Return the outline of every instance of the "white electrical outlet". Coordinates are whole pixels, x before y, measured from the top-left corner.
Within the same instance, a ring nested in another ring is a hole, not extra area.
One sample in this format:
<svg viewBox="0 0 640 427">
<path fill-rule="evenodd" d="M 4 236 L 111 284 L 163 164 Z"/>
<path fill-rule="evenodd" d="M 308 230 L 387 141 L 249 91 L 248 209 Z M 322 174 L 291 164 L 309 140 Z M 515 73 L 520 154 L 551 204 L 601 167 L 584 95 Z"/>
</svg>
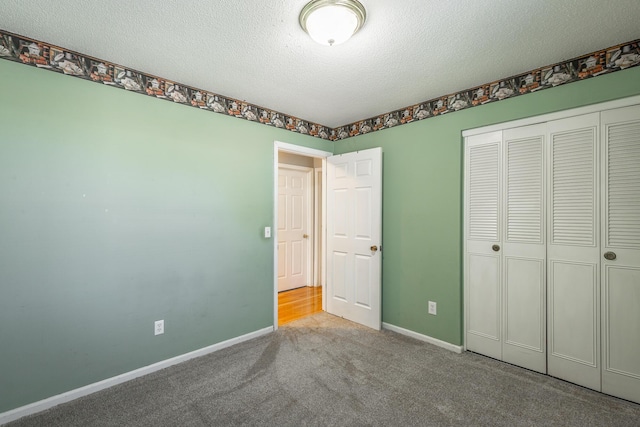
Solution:
<svg viewBox="0 0 640 427">
<path fill-rule="evenodd" d="M 437 315 L 437 303 L 432 301 L 429 301 L 428 304 L 428 313 L 432 315 Z"/>
<path fill-rule="evenodd" d="M 164 320 L 159 320 L 154 322 L 154 335 L 159 335 L 164 333 Z"/>
</svg>

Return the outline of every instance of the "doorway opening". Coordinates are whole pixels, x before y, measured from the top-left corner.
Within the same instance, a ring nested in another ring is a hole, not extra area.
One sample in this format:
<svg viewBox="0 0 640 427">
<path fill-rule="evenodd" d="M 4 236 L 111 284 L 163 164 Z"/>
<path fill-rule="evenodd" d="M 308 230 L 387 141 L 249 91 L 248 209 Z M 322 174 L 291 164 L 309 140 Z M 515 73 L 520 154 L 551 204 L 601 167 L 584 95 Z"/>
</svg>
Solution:
<svg viewBox="0 0 640 427">
<path fill-rule="evenodd" d="M 333 153 L 276 141 L 274 145 L 274 225 L 273 229 L 274 253 L 274 330 L 280 325 L 325 309 L 325 300 L 322 291 L 325 285 L 324 227 L 325 217 L 324 207 L 325 203 L 324 180 L 325 159 Z"/>
</svg>

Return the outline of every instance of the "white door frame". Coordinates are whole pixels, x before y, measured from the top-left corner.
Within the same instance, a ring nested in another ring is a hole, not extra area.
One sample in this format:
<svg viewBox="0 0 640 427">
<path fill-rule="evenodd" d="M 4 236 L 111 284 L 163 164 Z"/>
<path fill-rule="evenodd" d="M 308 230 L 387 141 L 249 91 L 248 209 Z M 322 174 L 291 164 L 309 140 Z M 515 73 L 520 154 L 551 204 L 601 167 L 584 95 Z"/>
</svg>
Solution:
<svg viewBox="0 0 640 427">
<path fill-rule="evenodd" d="M 322 241 L 322 234 L 320 230 L 324 230 L 323 225 L 322 216 L 317 214 L 319 206 L 323 210 L 324 208 L 322 202 L 322 189 L 324 189 L 323 179 L 324 175 L 322 168 L 314 168 L 313 192 L 314 206 L 314 211 L 313 228 L 314 241 L 313 246 L 313 253 L 318 255 L 313 257 L 313 282 L 312 286 L 323 286 L 324 282 L 324 276 L 320 270 L 321 266 L 323 265 L 320 258 L 323 252 Z"/>
<path fill-rule="evenodd" d="M 278 258 L 277 245 L 278 241 L 276 220 L 278 211 L 278 153 L 279 151 L 322 159 L 322 169 L 326 171 L 326 158 L 333 155 L 332 152 L 315 149 L 279 141 L 274 141 L 273 170 L 273 194 L 274 206 L 272 226 L 273 254 L 273 283 L 272 283 L 274 294 L 274 319 L 273 324 L 274 330 L 278 330 L 278 268 Z M 321 283 L 325 283 L 326 271 L 326 255 L 325 251 L 326 245 L 326 238 L 324 234 L 321 236 L 323 249 L 320 255 L 322 264 L 321 279 Z M 323 174 L 322 197 L 322 218 L 323 230 L 325 229 L 326 219 L 326 174 Z M 323 292 L 322 299 L 323 311 L 325 308 L 325 304 L 326 292 Z"/>
</svg>

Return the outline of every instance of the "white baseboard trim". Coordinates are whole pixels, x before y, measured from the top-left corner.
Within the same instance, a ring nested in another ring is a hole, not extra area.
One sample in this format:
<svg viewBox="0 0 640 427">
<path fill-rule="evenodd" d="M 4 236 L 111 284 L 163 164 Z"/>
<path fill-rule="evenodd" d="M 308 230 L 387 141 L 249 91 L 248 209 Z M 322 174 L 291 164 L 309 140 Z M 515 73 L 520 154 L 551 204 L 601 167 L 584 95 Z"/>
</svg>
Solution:
<svg viewBox="0 0 640 427">
<path fill-rule="evenodd" d="M 385 329 L 423 341 L 459 354 L 463 352 L 463 347 L 459 346 L 428 336 L 397 326 L 383 322 L 381 326 Z"/>
<path fill-rule="evenodd" d="M 76 399 L 119 384 L 154 372 L 185 361 L 212 353 L 236 344 L 250 340 L 270 333 L 274 331 L 274 327 L 271 326 L 237 337 L 200 349 L 168 359 L 85 386 L 20 407 L 8 411 L 0 414 L 0 426 L 18 419 Z"/>
</svg>

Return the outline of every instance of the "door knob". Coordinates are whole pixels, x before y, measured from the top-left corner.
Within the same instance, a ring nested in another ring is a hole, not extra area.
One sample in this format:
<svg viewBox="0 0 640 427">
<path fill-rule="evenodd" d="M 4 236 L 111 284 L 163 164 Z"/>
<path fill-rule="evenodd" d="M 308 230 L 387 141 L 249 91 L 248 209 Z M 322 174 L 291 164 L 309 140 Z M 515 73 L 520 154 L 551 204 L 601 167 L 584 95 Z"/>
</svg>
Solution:
<svg viewBox="0 0 640 427">
<path fill-rule="evenodd" d="M 614 260 L 618 257 L 617 256 L 614 252 L 605 252 L 604 254 L 604 258 L 608 260 Z"/>
<path fill-rule="evenodd" d="M 375 245 L 374 245 L 370 247 L 370 249 L 372 252 L 376 252 L 378 249 L 379 248 Z"/>
<path fill-rule="evenodd" d="M 308 234 L 303 234 L 303 238 L 306 239 L 309 237 Z"/>
<path fill-rule="evenodd" d="M 496 252 L 498 252 L 500 250 L 500 246 L 496 244 L 495 243 L 492 247 L 492 250 Z"/>
</svg>

